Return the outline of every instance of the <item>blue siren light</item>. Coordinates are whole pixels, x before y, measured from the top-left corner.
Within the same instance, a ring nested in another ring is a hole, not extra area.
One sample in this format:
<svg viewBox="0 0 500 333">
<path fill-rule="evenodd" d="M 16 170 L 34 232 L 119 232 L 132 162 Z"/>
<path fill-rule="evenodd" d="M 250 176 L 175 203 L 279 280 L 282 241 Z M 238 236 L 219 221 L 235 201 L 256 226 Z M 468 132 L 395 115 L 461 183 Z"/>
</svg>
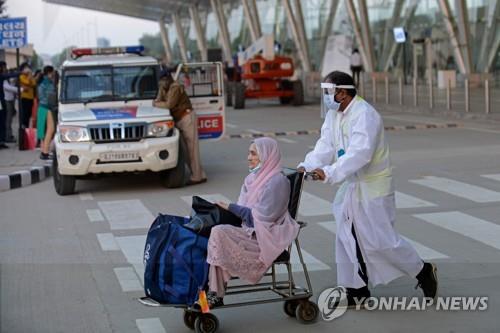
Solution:
<svg viewBox="0 0 500 333">
<path fill-rule="evenodd" d="M 145 50 L 144 46 L 140 45 L 135 46 L 115 47 L 93 48 L 77 48 L 72 50 L 72 57 L 76 58 L 87 55 L 94 55 L 117 54 L 126 54 L 124 53 L 141 54 Z"/>
</svg>

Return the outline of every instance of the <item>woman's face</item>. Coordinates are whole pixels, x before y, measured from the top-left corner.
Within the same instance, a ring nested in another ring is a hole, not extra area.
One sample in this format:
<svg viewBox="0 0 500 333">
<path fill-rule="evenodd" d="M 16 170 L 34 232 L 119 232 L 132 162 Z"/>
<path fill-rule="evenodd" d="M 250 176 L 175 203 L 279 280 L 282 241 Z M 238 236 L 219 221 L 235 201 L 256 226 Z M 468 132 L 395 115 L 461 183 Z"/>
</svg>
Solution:
<svg viewBox="0 0 500 333">
<path fill-rule="evenodd" d="M 248 158 L 248 164 L 250 169 L 252 169 L 256 167 L 260 162 L 255 143 L 252 143 L 249 148 L 248 155 L 247 160 Z"/>
</svg>

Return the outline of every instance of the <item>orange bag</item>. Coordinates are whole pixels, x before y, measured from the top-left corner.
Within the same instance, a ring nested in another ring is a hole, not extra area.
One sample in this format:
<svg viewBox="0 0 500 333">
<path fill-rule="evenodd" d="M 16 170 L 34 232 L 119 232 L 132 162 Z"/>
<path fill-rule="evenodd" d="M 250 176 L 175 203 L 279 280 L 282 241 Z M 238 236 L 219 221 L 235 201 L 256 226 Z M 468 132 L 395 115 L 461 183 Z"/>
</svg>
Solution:
<svg viewBox="0 0 500 333">
<path fill-rule="evenodd" d="M 36 148 L 37 136 L 37 129 L 35 128 L 29 127 L 31 128 L 25 128 L 24 131 L 24 141 L 25 149 L 29 150 L 33 150 Z"/>
</svg>

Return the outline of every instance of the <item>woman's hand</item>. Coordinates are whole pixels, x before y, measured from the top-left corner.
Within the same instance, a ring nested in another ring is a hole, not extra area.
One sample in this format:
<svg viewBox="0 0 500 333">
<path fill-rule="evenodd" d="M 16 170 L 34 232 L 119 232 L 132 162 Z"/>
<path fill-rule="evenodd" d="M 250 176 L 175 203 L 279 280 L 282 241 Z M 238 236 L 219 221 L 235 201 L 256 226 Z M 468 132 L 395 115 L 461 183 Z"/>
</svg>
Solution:
<svg viewBox="0 0 500 333">
<path fill-rule="evenodd" d="M 217 205 L 222 208 L 226 210 L 229 210 L 229 203 L 221 202 L 223 201 L 220 201 L 216 202 L 216 204 Z"/>
</svg>

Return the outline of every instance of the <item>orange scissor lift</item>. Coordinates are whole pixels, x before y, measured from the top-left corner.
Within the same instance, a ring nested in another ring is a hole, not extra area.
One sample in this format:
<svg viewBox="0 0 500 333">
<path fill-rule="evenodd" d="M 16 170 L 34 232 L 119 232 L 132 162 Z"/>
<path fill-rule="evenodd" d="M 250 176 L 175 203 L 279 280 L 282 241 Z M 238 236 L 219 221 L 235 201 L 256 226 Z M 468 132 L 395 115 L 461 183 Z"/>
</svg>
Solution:
<svg viewBox="0 0 500 333">
<path fill-rule="evenodd" d="M 303 105 L 304 100 L 303 86 L 301 80 L 290 80 L 294 73 L 294 65 L 291 57 L 277 56 L 274 55 L 274 40 L 272 35 L 264 35 L 246 50 L 238 54 L 238 61 L 242 69 L 241 77 L 242 81 L 235 84 L 234 89 L 235 100 L 234 109 L 243 109 L 245 106 L 245 99 L 256 98 L 279 98 L 282 105 L 283 104 Z"/>
</svg>

